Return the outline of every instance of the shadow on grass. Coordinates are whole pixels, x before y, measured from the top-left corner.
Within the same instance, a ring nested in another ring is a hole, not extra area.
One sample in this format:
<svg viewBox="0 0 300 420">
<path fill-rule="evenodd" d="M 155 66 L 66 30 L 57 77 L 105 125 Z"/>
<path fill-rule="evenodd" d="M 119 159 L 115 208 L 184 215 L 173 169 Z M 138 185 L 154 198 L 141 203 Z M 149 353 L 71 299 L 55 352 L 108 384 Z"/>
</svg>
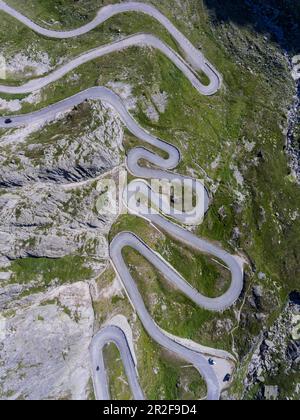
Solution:
<svg viewBox="0 0 300 420">
<path fill-rule="evenodd" d="M 271 35 L 271 39 L 279 44 L 285 50 L 292 55 L 296 54 L 300 54 L 300 0 L 238 0 L 203 0 L 210 11 L 215 24 L 230 21 L 239 25 L 250 26 L 256 31 Z"/>
</svg>

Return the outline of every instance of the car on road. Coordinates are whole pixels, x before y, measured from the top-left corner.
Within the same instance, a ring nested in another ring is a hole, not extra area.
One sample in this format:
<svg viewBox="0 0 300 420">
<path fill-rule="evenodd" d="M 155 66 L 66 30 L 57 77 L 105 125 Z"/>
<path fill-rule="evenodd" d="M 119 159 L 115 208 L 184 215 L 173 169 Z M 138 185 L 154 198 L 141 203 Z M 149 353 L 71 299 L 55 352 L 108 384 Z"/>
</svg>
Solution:
<svg viewBox="0 0 300 420">
<path fill-rule="evenodd" d="M 100 370 L 99 366 L 97 366 L 96 371 L 98 372 Z"/>
<path fill-rule="evenodd" d="M 209 365 L 211 366 L 215 366 L 216 364 L 216 363 L 211 357 L 208 361 Z"/>
<path fill-rule="evenodd" d="M 9 118 L 8 118 L 6 119 L 5 120 L 5 124 L 11 124 L 12 122 L 13 121 Z"/>
<path fill-rule="evenodd" d="M 231 375 L 229 374 L 227 374 L 224 378 L 223 382 L 228 382 L 226 383 L 230 382 L 231 378 Z"/>
</svg>

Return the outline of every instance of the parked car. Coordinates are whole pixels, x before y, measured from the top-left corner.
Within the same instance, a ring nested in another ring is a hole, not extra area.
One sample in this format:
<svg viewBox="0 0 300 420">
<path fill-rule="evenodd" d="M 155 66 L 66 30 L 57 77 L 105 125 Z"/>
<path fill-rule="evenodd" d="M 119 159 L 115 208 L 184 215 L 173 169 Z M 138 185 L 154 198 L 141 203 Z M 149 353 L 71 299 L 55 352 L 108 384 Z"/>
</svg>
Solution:
<svg viewBox="0 0 300 420">
<path fill-rule="evenodd" d="M 229 374 L 227 374 L 224 378 L 223 382 L 230 382 L 231 378 L 231 375 Z"/>
</svg>

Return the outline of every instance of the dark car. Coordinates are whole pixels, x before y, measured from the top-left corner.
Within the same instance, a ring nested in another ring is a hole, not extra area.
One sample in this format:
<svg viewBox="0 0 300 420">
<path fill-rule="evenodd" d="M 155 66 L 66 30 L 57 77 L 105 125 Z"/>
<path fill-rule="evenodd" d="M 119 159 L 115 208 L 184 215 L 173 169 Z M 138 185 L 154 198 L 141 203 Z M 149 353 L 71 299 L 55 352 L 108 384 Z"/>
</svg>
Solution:
<svg viewBox="0 0 300 420">
<path fill-rule="evenodd" d="M 12 122 L 13 121 L 9 118 L 8 118 L 6 119 L 5 120 L 5 124 L 11 124 Z"/>
<path fill-rule="evenodd" d="M 215 366 L 216 364 L 216 363 L 211 357 L 208 361 L 209 365 L 211 366 Z"/>
<path fill-rule="evenodd" d="M 96 371 L 98 372 L 100 370 L 99 366 L 97 366 Z"/>
<path fill-rule="evenodd" d="M 230 382 L 231 378 L 231 375 L 229 374 L 227 374 L 224 378 L 223 382 Z"/>
</svg>

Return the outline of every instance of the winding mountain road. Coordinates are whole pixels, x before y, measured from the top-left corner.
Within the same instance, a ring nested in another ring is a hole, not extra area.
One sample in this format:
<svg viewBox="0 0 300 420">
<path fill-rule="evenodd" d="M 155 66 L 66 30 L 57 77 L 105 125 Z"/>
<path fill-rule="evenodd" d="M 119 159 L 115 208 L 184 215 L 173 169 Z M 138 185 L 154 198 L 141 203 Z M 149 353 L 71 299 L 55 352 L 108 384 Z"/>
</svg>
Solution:
<svg viewBox="0 0 300 420">
<path fill-rule="evenodd" d="M 148 34 L 139 34 L 105 46 L 94 50 L 79 57 L 52 73 L 52 76 L 48 83 L 57 80 L 67 73 L 80 65 L 85 63 L 98 57 L 136 45 L 152 47 L 158 49 L 168 57 L 189 79 L 202 94 L 211 95 L 217 91 L 220 85 L 221 77 L 211 64 L 207 61 L 201 52 L 197 49 L 191 43 L 172 23 L 172 22 L 153 6 L 139 2 L 126 2 L 119 4 L 109 5 L 100 9 L 93 21 L 77 29 L 69 31 L 56 31 L 43 28 L 38 25 L 5 3 L 4 1 L 0 0 L 0 9 L 15 18 L 37 33 L 50 38 L 64 39 L 77 37 L 89 32 L 110 18 L 118 14 L 128 12 L 140 12 L 148 15 L 160 22 L 176 41 L 192 68 L 175 52 L 172 49 L 157 38 Z M 37 84 L 33 81 L 20 87 L 9 89 L 6 93 L 27 93 L 32 91 L 37 86 L 43 87 L 40 80 Z M 208 86 L 201 84 L 194 73 L 196 71 L 202 71 L 206 74 L 210 81 Z"/>
<path fill-rule="evenodd" d="M 222 296 L 213 300 L 203 296 L 189 284 L 166 262 L 139 238 L 130 232 L 122 232 L 114 238 L 110 245 L 110 257 L 113 265 L 121 280 L 129 298 L 148 334 L 159 344 L 195 366 L 207 383 L 207 398 L 211 400 L 219 399 L 220 389 L 218 380 L 212 368 L 200 353 L 176 342 L 162 331 L 149 314 L 137 287 L 123 258 L 122 251 L 126 246 L 136 250 L 158 269 L 166 279 L 199 306 L 214 311 L 222 311 L 232 305 L 238 299 L 243 287 L 243 269 L 236 258 L 217 246 L 197 237 L 182 227 L 169 221 L 161 214 L 151 214 L 142 206 L 137 206 L 137 193 L 141 191 L 147 192 L 150 187 L 145 181 L 136 180 L 129 185 L 124 195 L 125 203 L 132 212 L 144 218 L 164 232 L 200 252 L 211 255 L 223 261 L 230 271 L 232 279 L 230 289 Z M 159 21 L 172 35 L 184 53 L 189 64 L 160 40 L 151 35 L 142 34 L 134 35 L 117 42 L 94 50 L 71 61 L 47 76 L 33 80 L 18 87 L 0 85 L 0 93 L 28 93 L 46 86 L 62 77 L 68 72 L 88 61 L 105 54 L 135 45 L 145 45 L 157 48 L 169 57 L 190 81 L 192 86 L 201 94 L 210 95 L 216 92 L 220 85 L 221 79 L 216 70 L 206 61 L 201 53 L 175 28 L 173 24 L 154 7 L 141 3 L 131 2 L 107 6 L 101 9 L 94 20 L 81 28 L 66 32 L 57 32 L 42 28 L 1 1 L 0 9 L 14 17 L 41 35 L 60 39 L 78 36 L 88 32 L 113 15 L 127 11 L 132 11 L 146 13 Z M 143 147 L 134 148 L 129 153 L 127 159 L 127 168 L 134 176 L 146 179 L 162 179 L 182 181 L 189 178 L 168 172 L 180 163 L 180 152 L 176 147 L 150 134 L 140 126 L 129 113 L 120 97 L 106 87 L 93 87 L 39 111 L 28 114 L 0 118 L 0 128 L 13 128 L 38 122 L 54 120 L 59 113 L 69 110 L 88 99 L 105 101 L 114 108 L 127 128 L 140 140 L 165 152 L 169 156 L 165 158 Z M 103 346 L 109 342 L 114 342 L 119 349 L 131 389 L 136 399 L 144 399 L 138 380 L 136 367 L 130 352 L 130 348 L 122 331 L 114 326 L 107 326 L 96 335 L 91 345 L 91 351 L 95 391 L 98 398 L 109 399 L 109 393 L 103 358 Z M 199 181 L 194 180 L 193 188 L 198 199 L 194 211 L 178 214 L 165 214 L 181 224 L 196 224 L 205 214 L 209 207 L 208 193 Z M 196 73 L 199 70 L 205 71 L 211 82 L 205 87 L 198 79 Z M 156 167 L 145 167 L 140 165 L 140 160 L 145 160 Z M 98 365 L 99 375 L 94 373 Z M 165 209 L 161 208 L 163 214 Z"/>
<path fill-rule="evenodd" d="M 93 372 L 93 379 L 96 396 L 98 400 L 109 400 L 110 398 L 108 383 L 106 376 L 105 364 L 103 354 L 104 347 L 109 343 L 115 344 L 119 351 L 125 370 L 129 384 L 135 400 L 142 400 L 145 398 L 141 389 L 138 378 L 137 370 L 126 336 L 122 330 L 116 326 L 111 325 L 104 328 L 97 334 L 93 338 L 90 348 Z"/>
</svg>

